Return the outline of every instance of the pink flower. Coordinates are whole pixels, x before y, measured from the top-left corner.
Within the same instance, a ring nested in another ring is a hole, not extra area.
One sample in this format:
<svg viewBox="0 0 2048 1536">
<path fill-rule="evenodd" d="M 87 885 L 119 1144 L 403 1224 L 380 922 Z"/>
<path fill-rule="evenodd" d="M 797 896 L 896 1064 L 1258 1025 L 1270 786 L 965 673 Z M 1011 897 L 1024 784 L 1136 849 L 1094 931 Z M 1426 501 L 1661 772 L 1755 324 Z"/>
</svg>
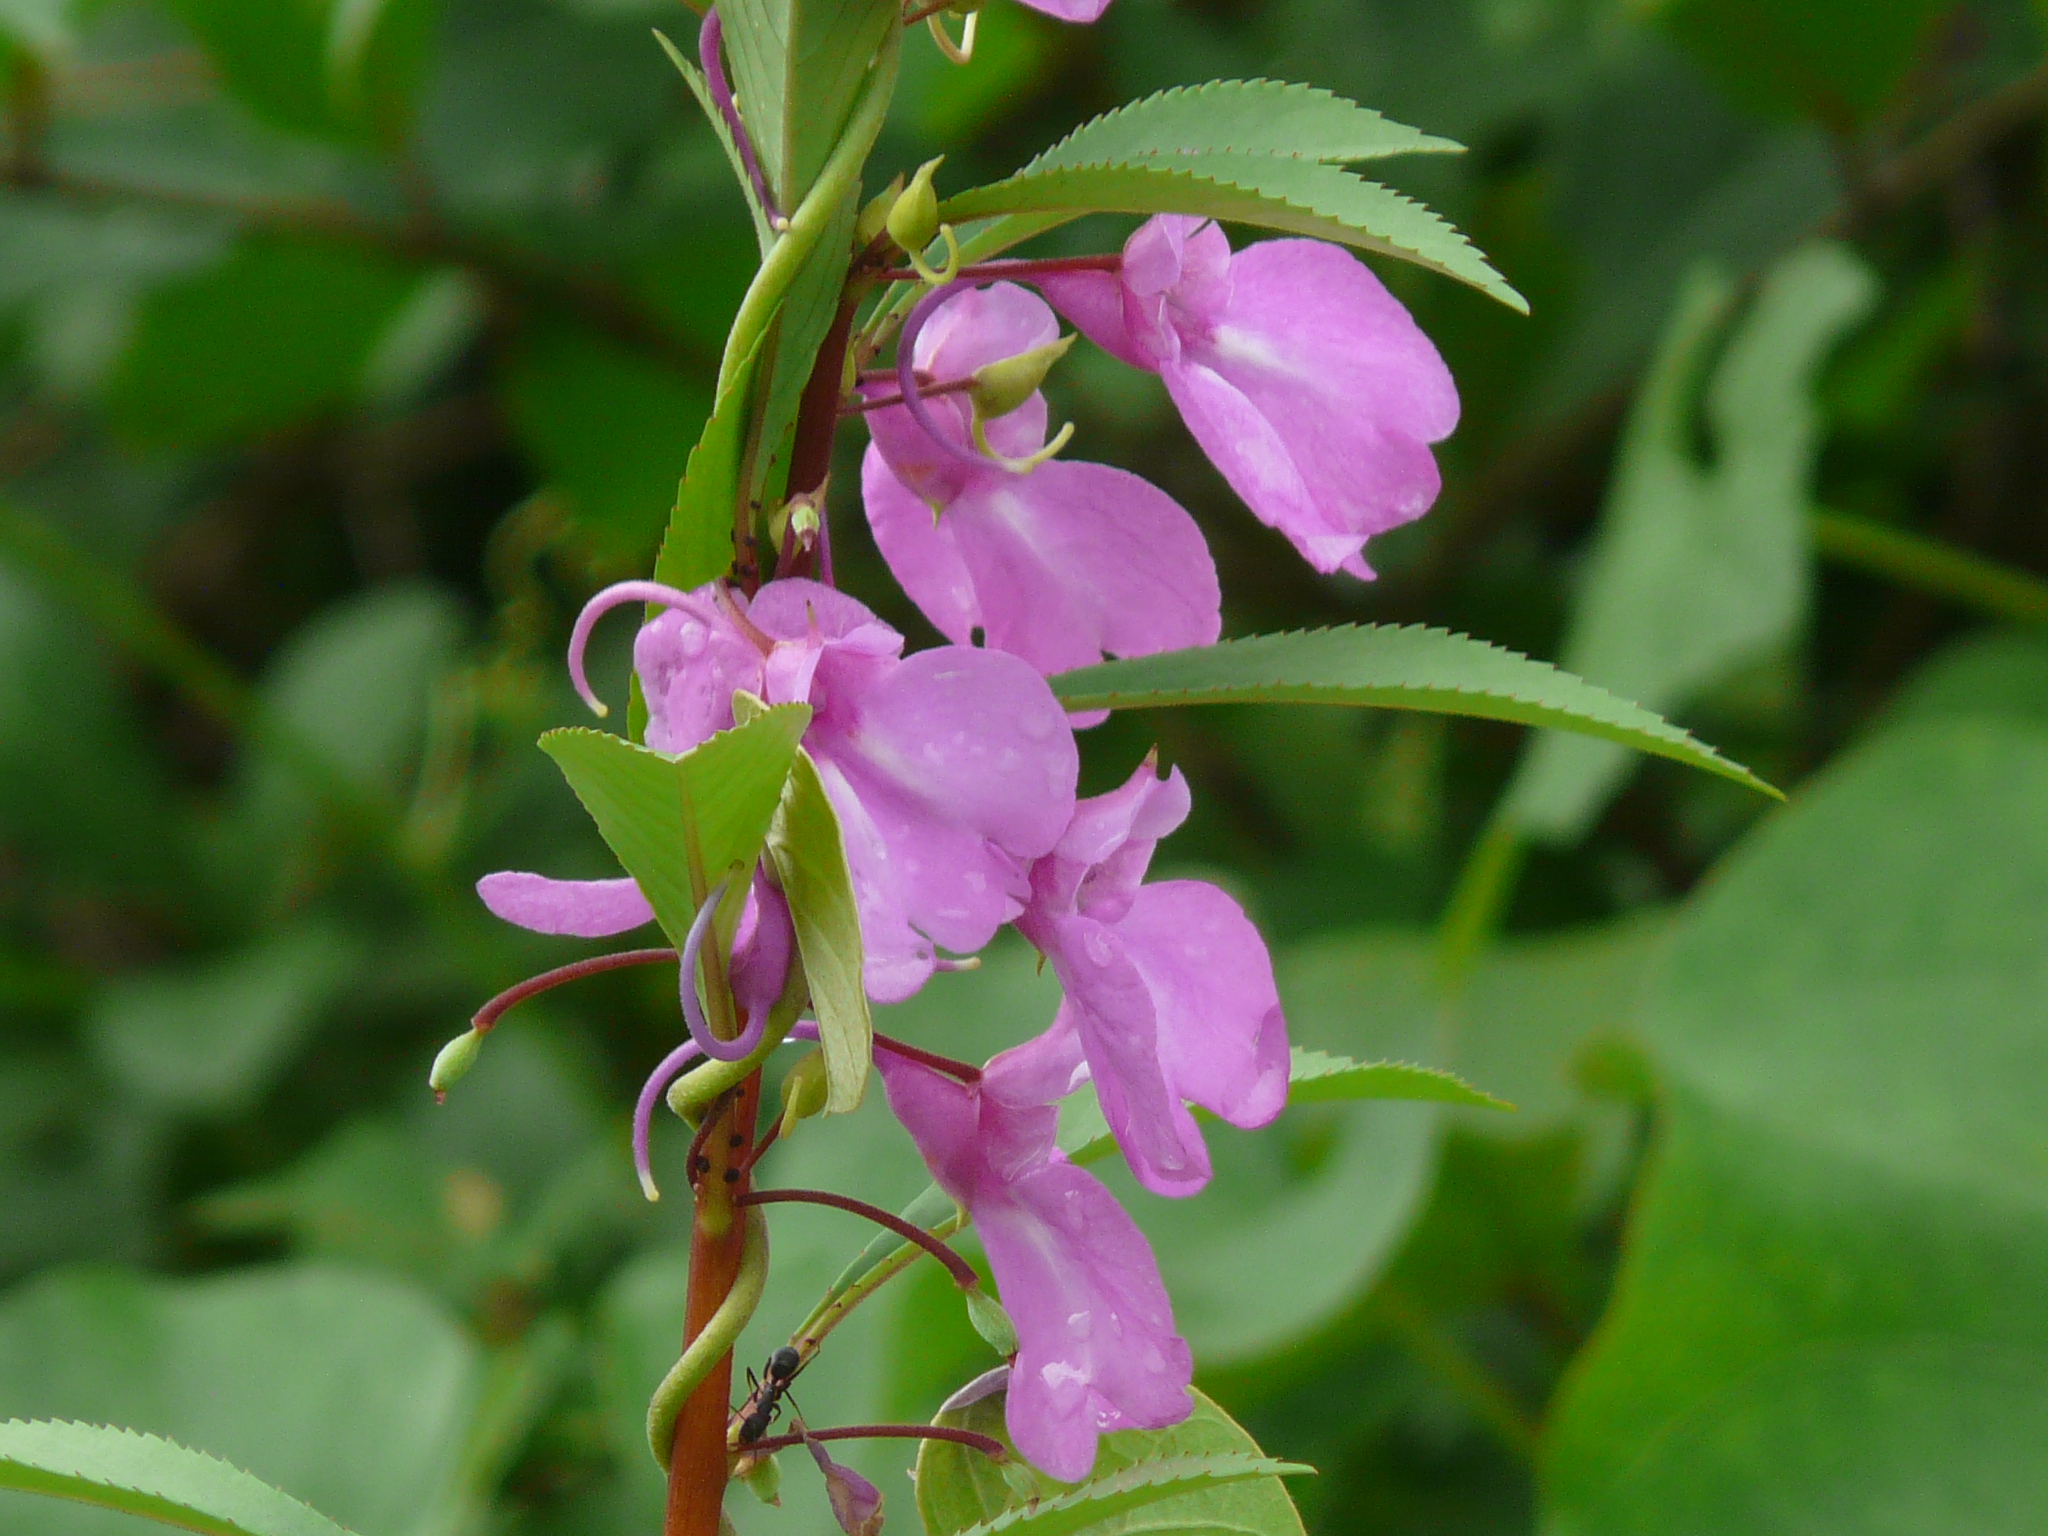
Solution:
<svg viewBox="0 0 2048 1536">
<path fill-rule="evenodd" d="M 1157 841 L 1184 821 L 1190 805 L 1186 783 L 1177 770 L 1162 781 L 1149 758 L 1121 789 L 1081 802 L 1057 847 L 1032 867 L 1032 899 L 1017 926 L 1050 960 L 1066 992 L 1061 1008 L 1047 1033 L 1011 1054 L 1028 1057 L 1030 1070 L 1051 1084 L 1048 1097 L 1060 1096 L 1084 1074 L 1093 1079 L 1104 1115 L 1137 1179 L 1154 1193 L 1176 1197 L 1197 1192 L 1212 1173 L 1205 1143 L 1185 1101 L 1197 1103 L 1234 1125 L 1249 1128 L 1268 1124 L 1285 1105 L 1290 1068 L 1286 1028 L 1266 947 L 1241 907 L 1220 889 L 1198 880 L 1141 884 Z"/>
<path fill-rule="evenodd" d="M 715 583 L 688 594 L 644 582 L 621 583 L 599 594 L 584 611 L 572 641 L 572 675 L 589 698 L 581 667 L 582 644 L 598 614 L 622 601 L 653 601 L 670 605 L 637 634 L 634 659 L 648 707 L 647 746 L 680 753 L 733 724 L 732 692 L 743 688 L 772 703 L 807 702 L 815 712 L 804 739 L 839 818 L 862 922 L 867 990 L 880 1002 L 914 994 L 937 964 L 936 946 L 970 954 L 1021 911 L 1029 890 L 1027 863 L 1051 849 L 1070 816 L 1079 761 L 1070 725 L 1043 678 L 1014 656 L 950 645 L 902 657 L 903 638 L 851 598 L 812 581 L 780 580 L 763 587 L 751 603 Z"/>
<path fill-rule="evenodd" d="M 1085 24 L 1095 22 L 1107 10 L 1110 0 L 1020 0 L 1029 8 L 1062 21 Z"/>
<path fill-rule="evenodd" d="M 487 908 L 502 919 L 536 932 L 592 938 L 616 935 L 653 921 L 654 913 L 632 878 L 587 881 L 559 880 L 523 871 L 503 871 L 485 876 L 476 887 Z M 735 932 L 729 976 L 734 998 L 748 1024 L 763 1020 L 783 992 L 795 938 L 787 903 L 764 869 L 758 869 Z"/>
<path fill-rule="evenodd" d="M 1339 247 L 1307 239 L 1260 242 L 1234 254 L 1218 225 L 1188 216 L 1160 215 L 1146 222 L 1126 243 L 1122 271 L 1065 273 L 1036 279 L 1051 302 L 1097 344 L 1135 366 L 1159 372 L 1196 441 L 1257 517 L 1285 534 L 1316 569 L 1372 577 L 1361 551 L 1368 537 L 1415 519 L 1432 505 L 1441 482 L 1429 445 L 1451 433 L 1459 416 L 1455 384 L 1433 345 L 1367 267 Z"/>
<path fill-rule="evenodd" d="M 799 1420 L 793 1427 L 825 1478 L 829 1504 L 840 1527 L 847 1536 L 877 1536 L 883 1526 L 883 1495 L 873 1484 L 859 1474 L 832 1459 L 821 1442 L 809 1436 Z"/>
<path fill-rule="evenodd" d="M 1220 595 L 1215 567 L 1199 529 L 1186 511 L 1146 480 L 1113 467 L 1054 459 L 1018 474 L 971 449 L 969 404 L 957 394 L 930 398 L 926 409 L 947 442 L 936 442 L 901 405 L 867 413 L 873 440 L 863 463 L 863 499 L 876 542 L 904 589 L 943 634 L 964 645 L 981 630 L 989 647 L 1019 655 L 1045 674 L 1099 662 L 1105 654 L 1131 656 L 1210 643 L 1220 634 Z M 953 296 L 923 327 L 913 344 L 914 365 L 926 381 L 964 380 L 984 365 L 1050 344 L 1059 334 L 1054 312 L 1035 294 L 1003 283 Z M 990 446 L 1011 459 L 1026 459 L 1046 442 L 1047 407 L 1035 393 L 1022 407 L 985 425 Z M 893 389 L 870 385 L 871 395 L 894 394 Z"/>
<path fill-rule="evenodd" d="M 1006 1414 L 1010 1436 L 1025 1458 L 1054 1478 L 1073 1483 L 1089 1475 L 1101 1431 L 1164 1428 L 1190 1414 L 1191 1351 L 1175 1330 L 1171 1306 L 1147 1241 L 1106 1188 L 1055 1150 L 1057 1109 L 1041 1099 L 1044 1085 L 1017 1051 L 995 1057 L 975 1084 L 962 1083 L 887 1049 L 874 1058 L 894 1113 L 909 1131 L 938 1183 L 966 1208 L 980 1234 L 1003 1303 L 1015 1326 L 1020 1345 L 1009 1380 Z"/>
</svg>

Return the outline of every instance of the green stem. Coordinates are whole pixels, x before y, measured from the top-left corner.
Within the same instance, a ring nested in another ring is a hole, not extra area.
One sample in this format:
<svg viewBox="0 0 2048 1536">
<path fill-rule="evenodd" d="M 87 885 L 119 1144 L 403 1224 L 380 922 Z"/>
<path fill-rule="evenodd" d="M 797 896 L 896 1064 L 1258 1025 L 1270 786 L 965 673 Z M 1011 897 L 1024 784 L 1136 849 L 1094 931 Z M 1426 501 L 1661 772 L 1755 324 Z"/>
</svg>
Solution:
<svg viewBox="0 0 2048 1536">
<path fill-rule="evenodd" d="M 857 1279 L 843 1287 L 835 1286 L 791 1336 L 792 1342 L 806 1361 L 815 1354 L 823 1341 L 853 1310 L 926 1253 L 923 1247 L 905 1241 Z M 951 1216 L 927 1228 L 934 1238 L 943 1240 L 964 1229 L 970 1222 L 965 1210 L 958 1210 Z"/>
<path fill-rule="evenodd" d="M 1447 992 L 1456 990 L 1497 934 L 1513 896 L 1528 846 L 1519 828 L 1497 811 L 1467 856 L 1439 923 L 1437 947 L 1437 976 Z"/>
<path fill-rule="evenodd" d="M 1534 1463 L 1538 1445 L 1538 1429 L 1519 1404 L 1453 1340 L 1399 1289 L 1384 1281 L 1373 1296 L 1373 1309 L 1407 1351 L 1455 1393 L 1473 1415 L 1516 1460 L 1526 1465 Z"/>
<path fill-rule="evenodd" d="M 746 1228 L 741 1261 L 733 1285 L 705 1328 L 691 1341 L 655 1391 L 648 1408 L 647 1431 L 650 1448 L 664 1471 L 668 1470 L 677 1419 L 684 1403 L 732 1347 L 761 1300 L 768 1273 L 767 1220 L 757 1208 L 745 1211 Z"/>
<path fill-rule="evenodd" d="M 741 305 L 726 344 L 719 372 L 719 394 L 737 377 L 746 360 L 773 321 L 786 294 L 835 217 L 842 203 L 857 187 L 867 157 L 883 125 L 895 81 L 901 48 L 901 30 L 893 27 L 882 46 L 845 131 L 817 179 L 790 218 L 789 225 L 766 255 Z"/>
<path fill-rule="evenodd" d="M 1810 522 L 1815 548 L 1823 555 L 1842 564 L 2010 622 L 2028 625 L 2048 624 L 2048 581 L 1939 541 L 1852 514 L 1815 507 Z"/>
</svg>

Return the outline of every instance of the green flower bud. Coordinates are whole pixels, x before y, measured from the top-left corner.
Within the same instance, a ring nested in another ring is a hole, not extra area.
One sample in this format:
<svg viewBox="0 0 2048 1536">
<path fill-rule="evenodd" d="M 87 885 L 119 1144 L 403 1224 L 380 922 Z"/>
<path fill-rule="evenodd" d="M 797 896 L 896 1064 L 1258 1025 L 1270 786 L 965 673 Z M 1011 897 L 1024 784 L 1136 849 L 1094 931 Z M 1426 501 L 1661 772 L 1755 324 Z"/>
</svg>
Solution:
<svg viewBox="0 0 2048 1536">
<path fill-rule="evenodd" d="M 762 1503 L 779 1507 L 781 1480 L 779 1465 L 775 1457 L 771 1455 L 753 1461 L 739 1474 L 741 1479 Z"/>
<path fill-rule="evenodd" d="M 899 172 L 887 186 L 864 206 L 857 220 L 853 244 L 855 251 L 865 250 L 886 228 L 890 212 L 903 191 L 905 179 Z"/>
<path fill-rule="evenodd" d="M 787 1138 L 799 1120 L 822 1113 L 830 1095 L 825 1061 L 821 1050 L 813 1049 L 802 1058 L 783 1079 L 780 1089 L 782 1116 L 778 1134 Z"/>
<path fill-rule="evenodd" d="M 934 173 L 943 160 L 942 156 L 922 164 L 904 191 L 895 200 L 886 218 L 886 230 L 903 250 L 914 255 L 922 252 L 939 233 L 938 201 L 932 183 Z"/>
<path fill-rule="evenodd" d="M 979 1336 L 1006 1360 L 1018 1353 L 1019 1343 L 1014 1324 L 1000 1303 L 977 1286 L 963 1293 L 970 1320 Z"/>
<path fill-rule="evenodd" d="M 974 372 L 968 393 L 977 417 L 985 421 L 1006 415 L 1022 406 L 1040 387 L 1055 363 L 1070 349 L 1075 337 L 1071 333 L 1050 344 L 985 365 Z"/>
<path fill-rule="evenodd" d="M 437 1055 L 429 1073 L 429 1085 L 438 1101 L 445 1099 L 448 1089 L 468 1072 L 477 1060 L 484 1037 L 483 1032 L 473 1028 L 448 1042 Z"/>
</svg>

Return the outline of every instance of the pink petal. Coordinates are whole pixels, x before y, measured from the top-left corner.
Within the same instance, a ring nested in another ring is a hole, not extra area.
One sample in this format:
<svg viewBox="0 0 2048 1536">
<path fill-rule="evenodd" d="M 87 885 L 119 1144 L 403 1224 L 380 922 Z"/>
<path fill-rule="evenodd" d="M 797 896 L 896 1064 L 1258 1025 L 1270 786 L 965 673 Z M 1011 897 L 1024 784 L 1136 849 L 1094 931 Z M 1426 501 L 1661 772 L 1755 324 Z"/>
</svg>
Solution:
<svg viewBox="0 0 2048 1536">
<path fill-rule="evenodd" d="M 935 443 L 904 406 L 868 411 L 864 417 L 875 446 L 903 485 L 934 511 L 946 507 L 972 485 L 1005 472 L 992 462 L 981 468 L 964 463 Z M 1048 411 L 1042 395 L 1035 394 L 1018 409 L 986 425 L 985 435 L 996 452 L 1015 458 L 1027 457 L 1046 442 Z M 972 449 L 970 404 L 962 394 L 935 396 L 927 401 L 928 411 L 953 445 Z M 867 385 L 863 392 L 871 396 L 894 395 L 893 386 Z"/>
<path fill-rule="evenodd" d="M 968 644 L 982 622 L 973 581 L 953 536 L 956 525 L 939 516 L 894 474 L 878 445 L 871 443 L 862 460 L 862 492 L 866 518 L 880 551 L 903 590 L 941 633 L 957 644 Z M 877 413 L 905 417 L 904 412 Z"/>
<path fill-rule="evenodd" d="M 883 1526 L 883 1496 L 873 1484 L 857 1473 L 833 1460 L 818 1440 L 806 1438 L 806 1447 L 825 1478 L 829 1503 L 837 1522 L 846 1536 L 877 1536 Z"/>
<path fill-rule="evenodd" d="M 1118 929 L 1083 916 L 1032 925 L 1027 931 L 1055 968 L 1066 994 L 1054 1027 L 1072 1027 L 1082 1044 L 1105 1118 L 1138 1181 L 1155 1193 L 1176 1197 L 1192 1194 L 1205 1186 L 1212 1174 L 1206 1148 L 1193 1121 L 1177 1097 L 1162 1066 L 1159 1027 L 1153 997 L 1145 977 L 1127 953 Z"/>
<path fill-rule="evenodd" d="M 795 945 L 792 922 L 785 896 L 759 868 L 735 934 L 730 966 L 730 982 L 736 1001 L 750 1022 L 770 1010 L 782 995 Z"/>
<path fill-rule="evenodd" d="M 1013 283 L 1003 282 L 968 290 L 946 301 L 917 337 L 915 360 L 918 369 L 941 381 L 966 378 L 985 365 L 1047 345 L 1058 338 L 1058 324 L 1052 309 L 1036 294 Z"/>
<path fill-rule="evenodd" d="M 1141 346 L 1126 323 L 1123 279 L 1113 272 L 1084 271 L 1050 275 L 1034 280 L 1052 305 L 1092 343 L 1131 366 L 1156 372 L 1157 358 Z"/>
<path fill-rule="evenodd" d="M 688 606 L 671 606 L 639 630 L 634 646 L 635 667 L 649 711 L 645 743 L 661 752 L 684 752 L 732 725 L 731 698 L 735 689 L 762 692 L 765 659 L 759 647 L 739 630 L 725 610 L 701 588 Z"/>
<path fill-rule="evenodd" d="M 1210 643 L 1220 634 L 1220 594 L 1214 564 L 1195 521 L 1171 498 L 1136 475 L 1107 466 L 1053 460 L 1026 474 L 986 479 L 968 488 L 943 516 L 972 580 L 988 646 L 1018 655 L 1046 674 L 1095 663 L 1104 655 L 1133 656 Z"/>
<path fill-rule="evenodd" d="M 487 908 L 499 918 L 535 932 L 590 938 L 612 936 L 654 921 L 654 912 L 632 878 L 586 881 L 557 880 L 530 872 L 504 871 L 484 876 L 476 887 Z"/>
<path fill-rule="evenodd" d="M 1017 1107 L 1055 1104 L 1080 1087 L 1087 1077 L 1086 1060 L 1079 1037 L 1070 1020 L 1056 1019 L 1053 1025 L 1039 1035 L 992 1058 L 983 1069 L 982 1088 L 985 1095 L 1006 1106 Z"/>
<path fill-rule="evenodd" d="M 1029 8 L 1062 21 L 1085 24 L 1094 22 L 1107 10 L 1110 0 L 1019 0 Z"/>
<path fill-rule="evenodd" d="M 1132 964 L 1142 974 L 1157 1012 L 1159 1056 L 1176 1100 L 1189 1099 L 1236 1125 L 1250 1129 L 1270 1122 L 1286 1104 L 1290 1050 L 1268 951 L 1258 931 L 1231 896 L 1204 881 L 1165 881 L 1143 887 L 1115 930 Z"/>
<path fill-rule="evenodd" d="M 815 761 L 839 821 L 860 920 L 864 958 L 863 981 L 869 997 L 881 1003 L 899 1002 L 915 994 L 934 971 L 936 956 L 932 941 L 911 924 L 908 898 L 897 875 L 890 845 L 859 790 L 848 781 L 830 755 L 818 754 Z"/>
</svg>

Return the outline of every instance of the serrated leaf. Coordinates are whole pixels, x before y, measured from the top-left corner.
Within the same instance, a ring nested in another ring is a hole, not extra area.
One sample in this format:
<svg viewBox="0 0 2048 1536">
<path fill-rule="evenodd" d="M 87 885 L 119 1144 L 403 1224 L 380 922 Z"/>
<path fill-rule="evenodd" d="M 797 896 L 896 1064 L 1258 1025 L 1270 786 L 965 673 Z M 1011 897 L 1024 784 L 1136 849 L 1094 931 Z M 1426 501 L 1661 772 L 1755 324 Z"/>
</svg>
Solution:
<svg viewBox="0 0 2048 1536">
<path fill-rule="evenodd" d="M 121 1429 L 61 1421 L 16 1421 L 0 1424 L 0 1488 L 69 1499 L 215 1536 L 348 1536 L 343 1527 L 229 1462 L 154 1436 Z"/>
<path fill-rule="evenodd" d="M 814 761 L 800 749 L 796 751 L 767 838 L 768 851 L 789 904 L 827 1069 L 829 1114 L 850 1111 L 861 1103 L 871 1063 L 873 1029 L 863 982 L 864 959 L 859 914 L 838 821 Z"/>
<path fill-rule="evenodd" d="M 774 236 L 757 196 L 740 150 L 723 113 L 711 95 L 709 84 L 699 64 L 686 56 L 664 32 L 657 28 L 653 34 L 698 103 L 724 152 L 752 216 L 758 240 L 764 253 Z"/>
<path fill-rule="evenodd" d="M 1112 164 L 1154 157 L 1214 153 L 1260 154 L 1341 163 L 1412 153 L 1463 153 L 1463 146 L 1399 123 L 1324 89 L 1256 78 L 1175 87 L 1101 115 L 1078 128 L 1027 164 L 1019 176 L 1052 168 Z"/>
<path fill-rule="evenodd" d="M 813 182 L 839 139 L 869 65 L 900 13 L 893 0 L 726 0 L 720 8 L 736 96 L 781 213 L 790 213 Z"/>
<path fill-rule="evenodd" d="M 1515 1106 L 1476 1088 L 1454 1074 L 1445 1070 L 1397 1061 L 1360 1062 L 1344 1057 L 1295 1047 L 1292 1052 L 1288 1103 L 1372 1100 L 1428 1101 L 1509 1110 Z"/>
<path fill-rule="evenodd" d="M 1280 155 L 1208 151 L 1196 154 L 1144 156 L 1120 163 L 1029 166 L 1003 181 L 955 195 L 940 206 L 941 218 L 953 222 L 1020 214 L 1177 213 L 1207 217 L 1331 241 L 1409 261 L 1467 283 L 1525 314 L 1528 304 L 1454 227 L 1420 203 L 1332 164 Z"/>
<path fill-rule="evenodd" d="M 811 711 L 807 705 L 789 704 L 766 709 L 746 724 L 718 734 L 680 757 L 657 752 L 604 732 L 580 728 L 551 731 L 540 739 L 540 747 L 554 758 L 623 867 L 636 879 L 673 944 L 683 946 L 696 907 L 689 846 L 694 835 L 703 878 L 710 883 L 736 870 L 750 870 L 766 838 Z"/>
<path fill-rule="evenodd" d="M 718 396 L 697 445 L 691 449 L 653 572 L 654 580 L 687 592 L 724 574 L 732 563 L 738 484 L 752 390 L 760 350 L 759 343 Z"/>
<path fill-rule="evenodd" d="M 1301 1536 L 1301 1523 L 1279 1477 L 1314 1469 L 1268 1459 L 1245 1430 L 1198 1390 L 1191 1416 L 1164 1431 L 1118 1431 L 1101 1437 L 1092 1479 L 1079 1486 L 1056 1483 L 1020 1463 L 1009 1469 L 1027 1486 L 1020 1491 L 985 1455 L 949 1441 L 926 1441 L 919 1453 L 916 1476 L 918 1505 L 928 1536 L 983 1536 L 1013 1530 L 1033 1536 L 1067 1536 L 1104 1527 L 1179 1533 L 1212 1532 L 1234 1536 Z M 1004 1394 L 998 1393 L 935 1421 L 989 1435 L 1009 1446 Z M 1136 1509 L 1146 1510 L 1142 1521 L 1127 1521 Z"/>
<path fill-rule="evenodd" d="M 1544 726 L 1594 736 L 1693 766 L 1777 797 L 1777 791 L 1670 722 L 1560 669 L 1476 639 L 1431 627 L 1368 625 L 1260 636 L 1082 668 L 1050 678 L 1054 692 L 1070 710 L 1151 708 L 1191 704 L 1290 702 L 1420 710 Z"/>
</svg>

